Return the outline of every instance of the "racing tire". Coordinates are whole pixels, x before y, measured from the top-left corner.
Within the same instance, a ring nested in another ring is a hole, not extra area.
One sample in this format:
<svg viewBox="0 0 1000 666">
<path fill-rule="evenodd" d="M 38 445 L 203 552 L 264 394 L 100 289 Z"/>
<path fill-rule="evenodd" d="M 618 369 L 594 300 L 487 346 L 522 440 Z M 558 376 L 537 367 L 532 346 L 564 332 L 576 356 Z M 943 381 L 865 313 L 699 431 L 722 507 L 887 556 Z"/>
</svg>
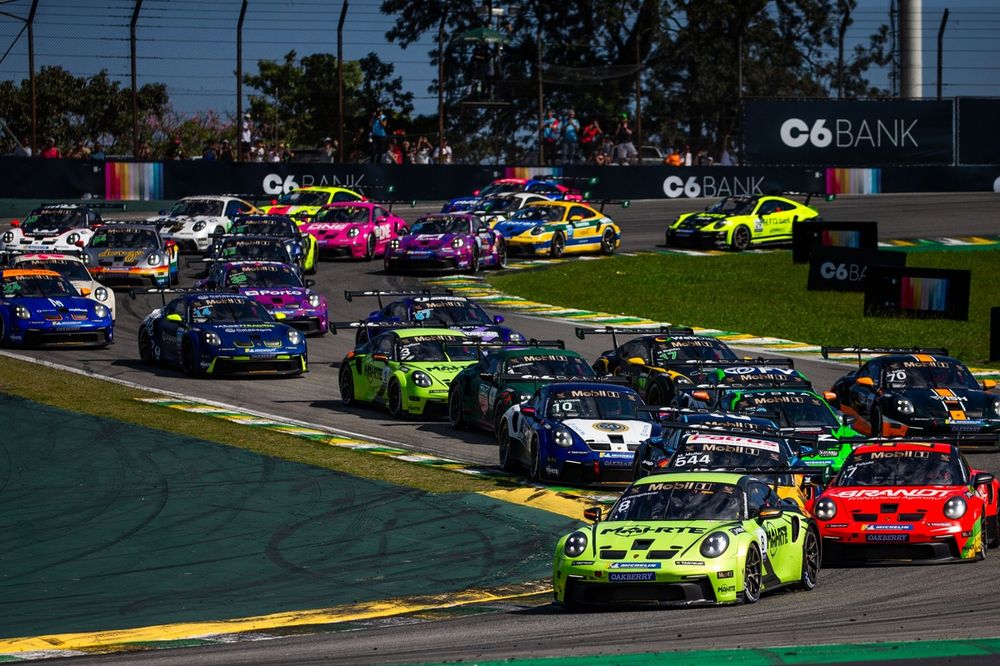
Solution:
<svg viewBox="0 0 1000 666">
<path fill-rule="evenodd" d="M 386 275 L 393 275 L 396 273 L 395 268 L 391 262 L 386 258 L 384 258 L 383 265 L 383 270 Z"/>
<path fill-rule="evenodd" d="M 390 415 L 394 418 L 398 419 L 404 417 L 404 410 L 402 390 L 398 382 L 392 379 L 388 387 L 386 397 L 386 405 Z"/>
<path fill-rule="evenodd" d="M 494 416 L 493 431 L 496 436 L 502 429 L 506 427 L 503 416 L 512 404 L 509 398 L 498 400 L 497 401 L 494 406 Z"/>
<path fill-rule="evenodd" d="M 303 269 L 304 273 L 308 275 L 312 275 L 316 274 L 317 270 L 317 263 L 315 259 L 313 261 L 310 267 L 306 269 L 305 264 L 306 260 L 304 258 L 303 263 Z"/>
<path fill-rule="evenodd" d="M 467 427 L 464 414 L 463 405 L 463 397 L 461 388 L 456 388 L 449 393 L 448 414 L 449 421 L 453 429 L 462 430 Z"/>
<path fill-rule="evenodd" d="M 512 472 L 516 471 L 517 466 L 515 458 L 513 454 L 511 438 L 506 423 L 502 423 L 502 427 L 497 433 L 499 463 L 501 468 L 506 472 Z"/>
<path fill-rule="evenodd" d="M 556 232 L 553 236 L 550 248 L 550 256 L 553 258 L 558 258 L 562 256 L 565 250 L 566 244 L 566 239 L 562 232 Z"/>
<path fill-rule="evenodd" d="M 870 419 L 871 437 L 881 437 L 883 428 L 881 412 L 879 408 L 875 407 L 871 412 Z"/>
<path fill-rule="evenodd" d="M 989 517 L 986 518 L 987 533 L 987 547 L 993 549 L 1000 547 L 1000 517 L 995 516 L 991 518 Z"/>
<path fill-rule="evenodd" d="M 609 256 L 614 253 L 616 248 L 615 243 L 615 235 L 613 229 L 608 228 L 603 234 L 602 237 L 600 250 L 601 254 Z"/>
<path fill-rule="evenodd" d="M 349 367 L 341 367 L 339 375 L 339 384 L 341 399 L 344 405 L 351 406 L 356 405 L 357 401 L 355 395 L 353 373 Z"/>
<path fill-rule="evenodd" d="M 540 447 L 536 436 L 532 435 L 531 441 L 529 447 L 531 464 L 530 469 L 530 478 L 534 481 L 542 481 L 545 477 L 541 457 Z"/>
<path fill-rule="evenodd" d="M 4 320 L 2 316 L 0 316 L 0 348 L 4 347 L 6 346 L 5 329 L 5 325 Z"/>
<path fill-rule="evenodd" d="M 820 540 L 816 531 L 810 528 L 806 532 L 803 545 L 802 562 L 802 571 L 798 587 L 803 590 L 810 591 L 816 587 L 822 559 Z"/>
<path fill-rule="evenodd" d="M 374 234 L 370 234 L 367 240 L 365 253 L 363 257 L 363 261 L 368 262 L 372 261 L 375 256 L 376 244 L 376 240 Z"/>
<path fill-rule="evenodd" d="M 200 375 L 200 370 L 196 364 L 190 341 L 185 340 L 182 345 L 181 360 L 181 367 L 184 373 L 190 377 L 196 377 Z"/>
<path fill-rule="evenodd" d="M 471 257 L 470 262 L 469 271 L 471 274 L 475 274 L 479 272 L 480 266 L 480 261 L 478 253 L 474 250 Z"/>
<path fill-rule="evenodd" d="M 760 598 L 762 589 L 762 558 L 759 546 L 754 542 L 748 547 L 744 569 L 744 581 L 743 602 L 746 604 L 756 603 Z"/>
<path fill-rule="evenodd" d="M 652 406 L 668 406 L 672 401 L 672 392 L 661 382 L 654 382 L 647 392 L 646 404 Z"/>
<path fill-rule="evenodd" d="M 730 246 L 733 251 L 742 251 L 747 249 L 750 245 L 751 233 L 748 227 L 741 225 L 734 230 L 732 234 Z"/>
<path fill-rule="evenodd" d="M 140 331 L 138 339 L 138 348 L 140 360 L 143 365 L 151 366 L 156 365 L 156 359 L 152 342 L 147 330 L 143 327 Z"/>
<path fill-rule="evenodd" d="M 499 270 L 507 267 L 508 263 L 508 255 L 505 241 L 500 240 L 497 242 L 496 251 L 497 259 L 494 268 Z"/>
</svg>

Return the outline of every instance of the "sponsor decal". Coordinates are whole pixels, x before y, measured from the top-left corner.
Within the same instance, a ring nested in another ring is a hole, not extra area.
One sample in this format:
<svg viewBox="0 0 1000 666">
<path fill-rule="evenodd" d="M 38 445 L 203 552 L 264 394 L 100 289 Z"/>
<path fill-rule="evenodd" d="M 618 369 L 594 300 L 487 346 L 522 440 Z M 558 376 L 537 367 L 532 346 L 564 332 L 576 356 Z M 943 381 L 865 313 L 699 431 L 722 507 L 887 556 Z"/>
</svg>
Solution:
<svg viewBox="0 0 1000 666">
<path fill-rule="evenodd" d="M 347 189 L 356 190 L 361 186 L 365 176 L 364 174 L 346 174 L 342 176 L 334 175 L 329 177 L 325 175 L 316 176 L 312 174 L 290 174 L 284 177 L 274 173 L 265 174 L 262 184 L 262 188 L 265 194 L 274 195 L 286 194 L 293 190 L 303 187 L 317 186 L 324 187 L 342 187 Z"/>
<path fill-rule="evenodd" d="M 654 534 L 658 533 L 663 534 L 704 534 L 707 528 L 681 526 L 675 527 L 661 526 L 661 527 L 639 526 L 629 527 L 602 528 L 601 534 L 613 534 L 626 537 L 647 534 Z"/>
<path fill-rule="evenodd" d="M 725 196 L 747 196 L 763 194 L 763 185 L 764 177 L 753 176 L 739 177 L 692 176 L 685 178 L 673 175 L 664 179 L 662 187 L 665 195 L 669 198 L 693 198 L 704 197 L 715 198 Z"/>
<path fill-rule="evenodd" d="M 572 561 L 571 564 L 575 566 L 590 566 L 595 564 L 595 561 L 594 561 L 575 560 L 577 561 Z"/>
<path fill-rule="evenodd" d="M 729 585 L 725 585 L 717 587 L 717 593 L 720 595 L 731 594 L 735 593 L 736 589 L 735 583 Z"/>
<path fill-rule="evenodd" d="M 769 525 L 767 529 L 768 554 L 772 559 L 777 553 L 778 548 L 787 545 L 788 541 L 788 527 L 784 525 L 776 528 Z"/>
<path fill-rule="evenodd" d="M 730 435 L 706 434 L 699 433 L 692 436 L 687 440 L 686 444 L 705 444 L 702 449 L 706 451 L 732 452 L 745 453 L 744 447 L 761 449 L 773 452 L 779 452 L 778 442 Z M 735 445 L 734 447 L 716 446 L 712 448 L 712 444 L 722 444 Z"/>
<path fill-rule="evenodd" d="M 704 561 L 697 561 L 679 560 L 674 563 L 682 566 L 704 566 Z"/>
<path fill-rule="evenodd" d="M 931 527 L 945 527 L 945 528 L 954 526 L 953 524 L 948 522 L 928 522 L 927 525 Z"/>
<path fill-rule="evenodd" d="M 890 534 L 876 533 L 874 534 L 866 534 L 866 541 L 870 543 L 904 543 L 909 542 L 910 538 L 909 534 Z"/>
<path fill-rule="evenodd" d="M 827 524 L 827 528 L 835 529 L 838 528 L 844 528 L 848 527 L 848 523 L 829 523 L 831 524 Z"/>
<path fill-rule="evenodd" d="M 811 125 L 802 119 L 793 117 L 786 120 L 780 126 L 779 135 L 783 144 L 791 148 L 799 148 L 808 145 L 818 148 L 825 148 L 833 145 L 837 148 L 855 148 L 863 145 L 879 149 L 885 147 L 903 148 L 910 146 L 916 149 L 919 145 L 912 134 L 920 119 L 907 118 L 877 119 L 870 123 L 868 119 L 863 119 L 855 125 L 850 118 L 837 118 L 828 126 L 828 119 L 820 118 L 813 121 Z"/>
<path fill-rule="evenodd" d="M 875 451 L 870 454 L 871 459 L 913 458 L 929 458 L 930 452 L 928 451 L 919 451 L 895 450 L 893 451 Z"/>
<path fill-rule="evenodd" d="M 863 531 L 892 531 L 896 532 L 901 531 L 911 531 L 914 529 L 914 525 L 910 524 L 862 524 L 861 529 Z"/>
<path fill-rule="evenodd" d="M 925 488 L 914 489 L 906 488 L 895 488 L 893 489 L 867 489 L 831 491 L 831 496 L 849 499 L 886 498 L 903 498 L 942 499 L 952 494 L 952 490 Z"/>
<path fill-rule="evenodd" d="M 613 562 L 610 567 L 612 569 L 661 569 L 661 562 Z"/>
<path fill-rule="evenodd" d="M 622 393 L 617 391 L 605 390 L 572 390 L 568 392 L 561 392 L 555 395 L 553 399 L 558 400 L 568 398 L 603 397 L 618 398 L 622 397 Z"/>
<path fill-rule="evenodd" d="M 607 422 L 600 422 L 592 424 L 592 427 L 596 430 L 606 432 L 617 433 L 624 432 L 629 430 L 629 426 L 621 423 Z"/>
<path fill-rule="evenodd" d="M 745 533 L 745 529 L 741 526 L 737 526 L 729 529 L 730 533 L 734 535 L 737 535 Z"/>
<path fill-rule="evenodd" d="M 610 572 L 607 579 L 611 582 L 632 582 L 655 581 L 655 572 L 650 571 L 646 572 Z"/>
<path fill-rule="evenodd" d="M 731 570 L 724 570 L 717 572 L 716 577 L 720 579 L 732 578 L 735 573 Z"/>
</svg>

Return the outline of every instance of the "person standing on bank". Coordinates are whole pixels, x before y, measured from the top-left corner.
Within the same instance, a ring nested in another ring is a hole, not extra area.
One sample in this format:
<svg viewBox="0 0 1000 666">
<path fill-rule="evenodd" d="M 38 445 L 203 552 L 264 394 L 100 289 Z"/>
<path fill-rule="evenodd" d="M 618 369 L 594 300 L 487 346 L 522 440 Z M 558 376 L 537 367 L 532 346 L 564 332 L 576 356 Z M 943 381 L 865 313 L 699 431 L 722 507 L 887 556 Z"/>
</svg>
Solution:
<svg viewBox="0 0 1000 666">
<path fill-rule="evenodd" d="M 575 117 L 575 110 L 569 109 L 566 117 L 563 122 L 562 139 L 562 160 L 564 164 L 573 164 L 577 161 L 579 143 L 580 123 Z"/>
<path fill-rule="evenodd" d="M 381 107 L 378 107 L 373 114 L 370 131 L 371 149 L 371 163 L 375 164 L 379 163 L 387 148 L 387 139 L 388 131 L 386 117 Z"/>
</svg>

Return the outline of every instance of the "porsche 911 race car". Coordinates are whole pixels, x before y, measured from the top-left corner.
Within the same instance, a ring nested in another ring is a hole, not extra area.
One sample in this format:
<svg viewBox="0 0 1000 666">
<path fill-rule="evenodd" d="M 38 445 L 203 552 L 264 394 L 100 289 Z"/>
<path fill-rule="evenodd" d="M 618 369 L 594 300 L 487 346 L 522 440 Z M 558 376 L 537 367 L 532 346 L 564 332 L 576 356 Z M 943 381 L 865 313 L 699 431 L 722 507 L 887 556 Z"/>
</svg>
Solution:
<svg viewBox="0 0 1000 666">
<path fill-rule="evenodd" d="M 508 251 L 511 255 L 544 256 L 559 257 L 567 253 L 591 253 L 612 254 L 621 245 L 621 229 L 601 212 L 582 202 L 553 201 L 529 204 L 512 215 L 508 220 L 497 223 L 493 228 L 506 239 Z"/>
<path fill-rule="evenodd" d="M 113 285 L 150 285 L 166 287 L 179 281 L 178 248 L 173 241 L 165 240 L 160 236 L 155 226 L 127 221 L 108 221 L 94 231 L 84 250 L 84 260 L 90 272 L 104 284 Z"/>
<path fill-rule="evenodd" d="M 284 243 L 289 254 L 306 274 L 312 274 L 316 272 L 319 252 L 317 239 L 310 234 L 306 233 L 288 217 L 283 215 L 251 215 L 236 217 L 230 235 L 239 236 L 272 237 L 281 239 Z M 214 247 L 209 250 L 214 253 Z"/>
<path fill-rule="evenodd" d="M 581 483 L 630 480 L 635 451 L 642 441 L 656 434 L 659 427 L 648 415 L 640 410 L 643 404 L 640 396 L 631 388 L 607 383 L 581 381 L 552 383 L 539 388 L 528 401 L 513 406 L 503 414 L 498 436 L 500 464 L 507 472 L 526 467 L 533 480 L 560 480 Z"/>
<path fill-rule="evenodd" d="M 683 213 L 666 229 L 665 244 L 669 247 L 700 247 L 726 249 L 741 251 L 752 247 L 792 242 L 792 223 L 819 220 L 820 212 L 808 205 L 815 194 L 810 193 L 802 204 L 783 196 L 772 195 L 730 196 L 724 197 L 703 212 Z M 833 199 L 831 195 L 826 197 L 827 202 Z"/>
<path fill-rule="evenodd" d="M 545 196 L 524 192 L 518 193 L 509 193 L 492 195 L 481 198 L 469 211 L 486 224 L 492 227 L 500 222 L 508 219 L 519 210 L 529 204 L 555 200 Z"/>
<path fill-rule="evenodd" d="M 270 261 L 298 266 L 302 265 L 291 253 L 285 239 L 275 236 L 227 235 L 219 239 L 211 246 L 208 254 L 204 257 L 203 262 L 208 266 L 209 273 L 213 264 L 219 262 L 246 261 Z"/>
<path fill-rule="evenodd" d="M 321 208 L 312 221 L 301 225 L 301 231 L 317 238 L 319 252 L 326 256 L 342 256 L 369 261 L 378 256 L 383 256 L 389 243 L 409 232 L 406 221 L 381 205 L 373 202 L 351 202 L 332 204 Z"/>
<path fill-rule="evenodd" d="M 307 372 L 307 349 L 304 335 L 295 329 L 276 320 L 265 307 L 249 296 L 225 292 L 215 293 L 197 290 L 166 289 L 162 290 L 134 290 L 133 293 L 182 294 L 153 312 L 143 320 L 138 333 L 138 350 L 141 361 L 148 365 L 161 363 L 178 366 L 189 376 L 256 375 L 292 376 Z"/>
<path fill-rule="evenodd" d="M 1000 546 L 1000 533 L 997 522 L 997 502 L 1000 495 L 1000 484 L 991 473 L 974 471 L 956 446 L 944 443 L 894 441 L 866 444 L 858 447 L 846 461 L 839 474 L 815 502 L 814 511 L 827 555 L 833 559 L 855 559 L 867 561 L 919 561 L 982 560 L 987 548 Z"/>
<path fill-rule="evenodd" d="M 115 311 L 116 301 L 114 291 L 98 282 L 89 272 L 84 262 L 78 255 L 58 254 L 28 253 L 13 256 L 12 267 L 24 270 L 48 270 L 57 272 L 70 282 L 80 294 L 108 307 L 111 312 L 112 320 L 116 315 Z"/>
<path fill-rule="evenodd" d="M 109 308 L 82 296 L 70 282 L 55 271 L 27 269 L 5 269 L 0 274 L 0 345 L 33 346 L 90 346 L 103 347 L 113 342 L 114 322 Z"/>
<path fill-rule="evenodd" d="M 892 436 L 932 436 L 957 444 L 966 449 L 995 450 L 1000 448 L 1000 396 L 987 391 L 997 384 L 988 379 L 981 385 L 961 362 L 949 356 L 946 349 L 912 349 L 823 347 L 824 355 L 859 352 L 859 364 L 860 354 L 871 353 L 882 354 L 837 380 L 832 389 L 842 411 L 857 418 L 857 429 L 865 434 Z"/>
<path fill-rule="evenodd" d="M 737 356 L 725 343 L 715 338 L 694 335 L 693 329 L 677 327 L 631 328 L 607 326 L 600 328 L 575 328 L 576 336 L 582 340 L 591 335 L 611 335 L 614 349 L 602 352 L 593 367 L 600 375 L 614 375 L 626 378 L 631 386 L 644 395 L 645 403 L 652 406 L 670 405 L 675 401 L 677 385 L 694 384 L 689 375 L 692 370 L 700 370 L 702 361 L 737 361 Z M 638 336 L 621 345 L 618 344 L 618 335 L 631 335 Z"/>
<path fill-rule="evenodd" d="M 239 215 L 260 213 L 252 204 L 233 196 L 200 195 L 180 199 L 168 210 L 160 211 L 160 215 L 148 218 L 147 223 L 156 225 L 164 239 L 174 241 L 182 252 L 205 252 L 216 237 L 230 232 L 234 219 Z"/>
<path fill-rule="evenodd" d="M 571 186 L 575 184 L 596 184 L 596 178 L 580 178 L 549 176 L 541 176 L 533 178 L 502 178 L 496 179 L 480 190 L 474 191 L 472 196 L 452 199 L 443 206 L 441 213 L 472 211 L 479 207 L 485 198 L 500 195 L 506 195 L 522 193 L 539 195 L 549 200 L 582 201 L 585 196 L 578 190 Z"/>
<path fill-rule="evenodd" d="M 324 335 L 328 329 L 328 306 L 326 298 L 311 289 L 312 281 L 303 281 L 296 267 L 276 262 L 239 261 L 214 264 L 206 279 L 198 283 L 197 287 L 209 290 L 230 290 L 255 299 L 272 313 L 276 319 L 297 329 L 308 335 Z"/>
<path fill-rule="evenodd" d="M 713 407 L 723 393 L 738 389 L 769 388 L 791 388 L 811 390 L 812 386 L 808 379 L 800 372 L 794 369 L 794 361 L 789 358 L 770 358 L 759 357 L 734 361 L 704 361 L 687 369 L 691 383 L 676 383 L 674 406 L 691 409 L 697 409 Z"/>
<path fill-rule="evenodd" d="M 312 220 L 321 207 L 334 203 L 366 201 L 365 197 L 357 192 L 346 188 L 325 186 L 308 186 L 293 190 L 272 201 L 270 206 L 264 206 L 264 212 L 270 215 L 288 215 L 298 224 L 303 224 Z"/>
<path fill-rule="evenodd" d="M 475 344 L 469 344 L 464 333 L 444 328 L 397 328 L 380 333 L 348 354 L 340 364 L 339 383 L 342 402 L 349 405 L 362 402 L 384 405 L 393 417 L 400 418 L 406 414 L 416 416 L 443 413 L 447 409 L 448 387 L 453 379 L 463 368 L 476 362 L 478 354 Z M 343 324 L 331 324 L 331 332 L 338 333 Z"/>
<path fill-rule="evenodd" d="M 117 204 L 45 204 L 29 213 L 23 221 L 13 220 L 9 230 L 0 235 L 0 253 L 13 252 L 78 253 L 87 243 L 96 228 L 103 223 L 99 210 L 111 208 L 122 210 L 125 205 Z"/>
<path fill-rule="evenodd" d="M 407 235 L 389 241 L 384 257 L 385 272 L 391 274 L 408 271 L 443 270 L 478 272 L 480 267 L 504 268 L 507 262 L 507 244 L 500 233 L 483 225 L 478 218 L 468 214 L 437 214 L 421 217 L 415 222 Z"/>
<path fill-rule="evenodd" d="M 587 509 L 585 517 L 598 521 L 590 528 L 579 529 L 559 539 L 554 553 L 553 582 L 555 601 L 569 608 L 623 604 L 756 603 L 762 594 L 787 585 L 810 591 L 816 586 L 821 563 L 820 540 L 812 519 L 780 500 L 771 487 L 753 475 L 716 472 L 676 472 L 645 477 L 629 486 L 602 521 L 600 508 Z"/>
<path fill-rule="evenodd" d="M 416 291 L 345 291 L 345 299 L 350 302 L 357 298 L 374 298 L 378 300 L 379 309 L 370 313 L 367 318 L 368 322 L 377 323 L 383 322 L 444 327 L 460 330 L 470 337 L 485 342 L 515 343 L 527 341 L 526 336 L 502 324 L 504 320 L 502 315 L 491 316 L 476 302 L 461 296 L 454 296 L 450 290 L 438 291 L 420 290 Z M 356 340 L 357 345 L 367 341 L 371 327 L 359 327 Z M 385 297 L 404 297 L 387 303 L 382 302 Z"/>
<path fill-rule="evenodd" d="M 454 428 L 459 429 L 470 426 L 479 426 L 497 434 L 503 425 L 502 416 L 512 406 L 530 398 L 540 386 L 557 381 L 576 379 L 586 380 L 594 377 L 593 371 L 578 353 L 564 349 L 562 344 L 547 344 L 543 341 L 531 341 L 493 348 L 488 344 L 482 348 L 482 354 L 478 362 L 462 370 L 451 383 L 449 391 L 449 421 Z"/>
</svg>

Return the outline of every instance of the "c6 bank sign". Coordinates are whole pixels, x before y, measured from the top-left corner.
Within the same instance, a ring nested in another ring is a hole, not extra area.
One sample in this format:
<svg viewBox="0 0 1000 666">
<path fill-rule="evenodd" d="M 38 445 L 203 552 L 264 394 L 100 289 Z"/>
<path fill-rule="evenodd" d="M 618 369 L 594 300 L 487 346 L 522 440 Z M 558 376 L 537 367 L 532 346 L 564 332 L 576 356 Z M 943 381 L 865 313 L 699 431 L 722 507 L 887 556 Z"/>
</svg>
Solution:
<svg viewBox="0 0 1000 666">
<path fill-rule="evenodd" d="M 746 100 L 744 104 L 745 157 L 749 164 L 824 166 L 952 165 L 955 159 L 953 101 L 890 100 L 886 101 L 820 100 Z"/>
</svg>

